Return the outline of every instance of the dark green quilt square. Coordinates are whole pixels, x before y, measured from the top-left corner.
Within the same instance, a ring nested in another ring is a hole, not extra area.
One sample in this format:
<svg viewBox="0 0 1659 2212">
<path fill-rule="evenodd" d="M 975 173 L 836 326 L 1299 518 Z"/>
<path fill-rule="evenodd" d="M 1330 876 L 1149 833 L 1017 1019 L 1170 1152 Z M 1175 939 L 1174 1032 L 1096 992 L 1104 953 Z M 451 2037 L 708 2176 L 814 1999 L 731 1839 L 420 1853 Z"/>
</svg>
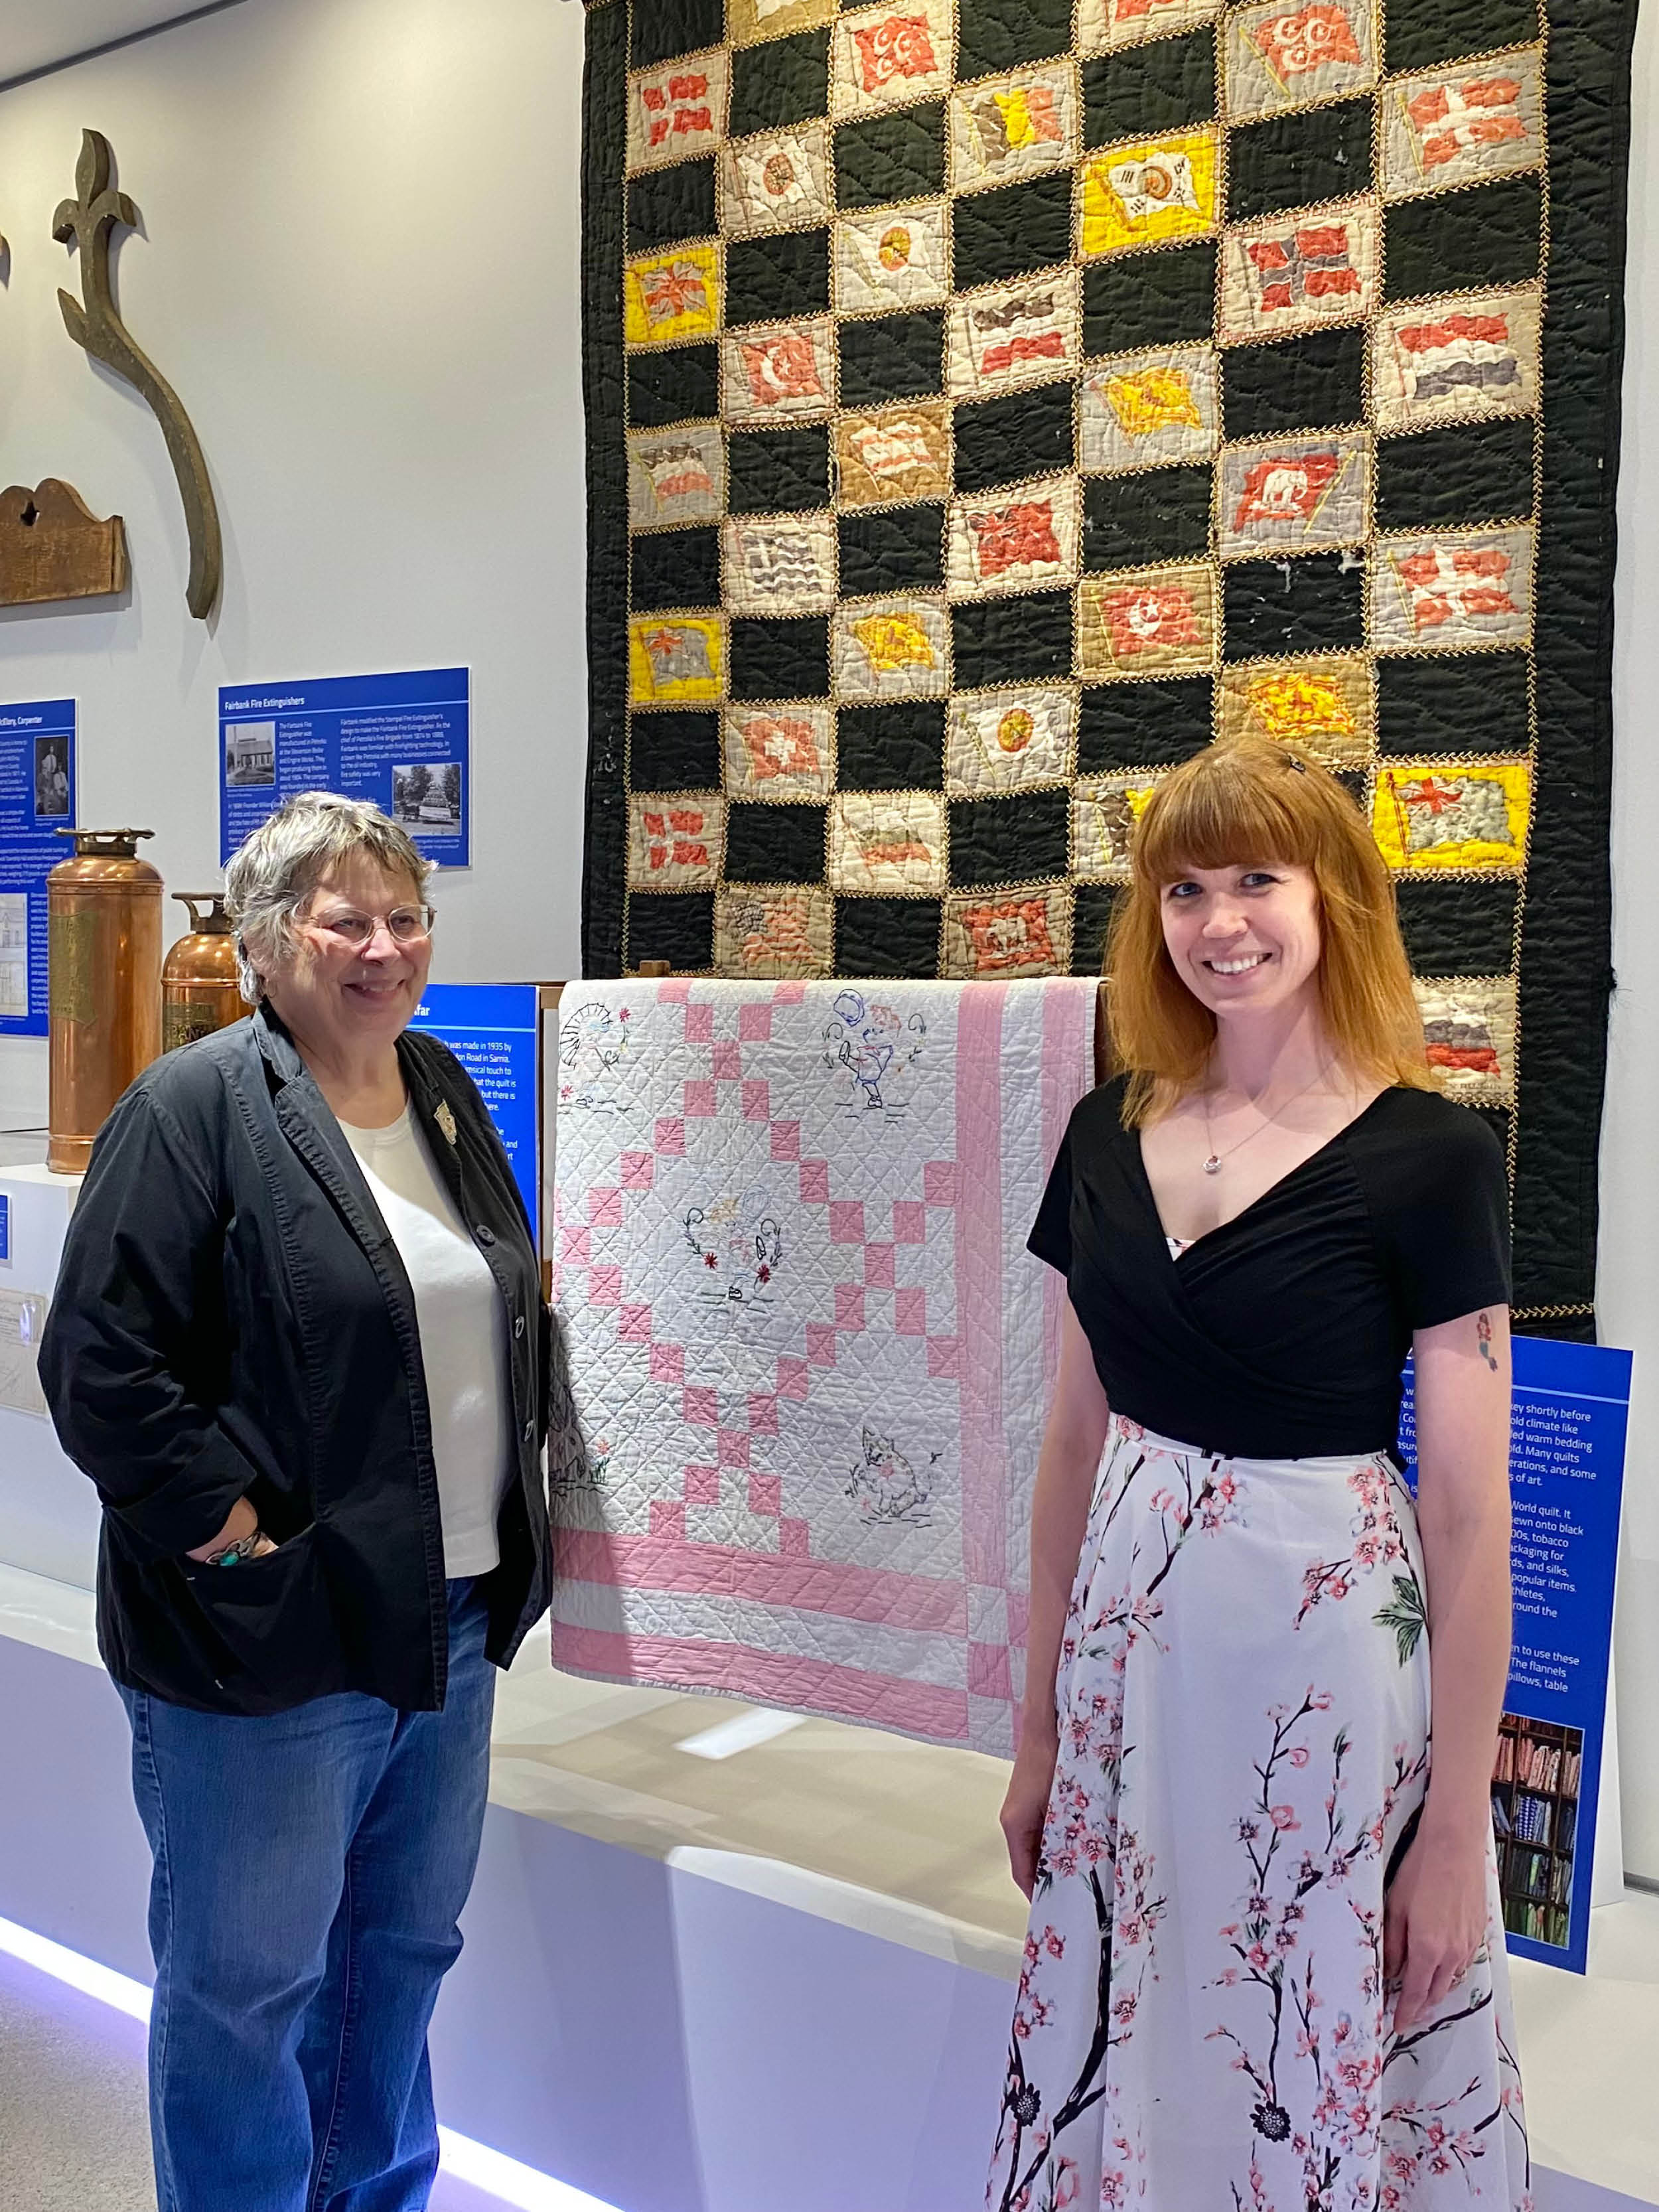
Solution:
<svg viewBox="0 0 1659 2212">
<path fill-rule="evenodd" d="M 647 68 L 678 55 L 696 52 L 720 45 L 725 36 L 724 0 L 647 0 L 630 9 L 630 68 Z"/>
<path fill-rule="evenodd" d="M 1090 477 L 1085 483 L 1081 564 L 1086 572 L 1136 566 L 1150 562 L 1208 554 L 1211 534 L 1212 469 L 1207 465 L 1168 467 L 1121 476 Z"/>
<path fill-rule="evenodd" d="M 810 698 L 829 694 L 829 624 L 826 617 L 807 617 L 732 619 L 730 626 L 729 690 L 732 698 L 743 701 Z"/>
<path fill-rule="evenodd" d="M 1072 173 L 1069 169 L 995 190 L 956 198 L 952 206 L 952 278 L 957 290 L 1004 282 L 1033 270 L 1070 261 L 1072 249 Z"/>
<path fill-rule="evenodd" d="M 956 77 L 961 82 L 1066 52 L 1072 40 L 1072 0 L 958 0 Z"/>
<path fill-rule="evenodd" d="M 834 972 L 839 976 L 933 978 L 938 972 L 940 950 L 941 903 L 938 899 L 837 896 L 835 908 L 836 936 Z"/>
<path fill-rule="evenodd" d="M 1215 318 L 1215 246 L 1206 242 L 1187 248 L 1127 256 L 1087 267 L 1083 274 L 1084 350 L 1092 356 L 1210 338 Z"/>
<path fill-rule="evenodd" d="M 1078 738 L 1078 772 L 1082 775 L 1130 769 L 1177 765 L 1210 744 L 1212 734 L 1212 681 L 1206 676 L 1158 680 L 1140 679 L 1088 687 L 1082 692 Z"/>
<path fill-rule="evenodd" d="M 730 241 L 726 249 L 726 325 L 729 326 L 827 312 L 830 305 L 830 233 L 826 228 Z"/>
<path fill-rule="evenodd" d="M 1376 455 L 1376 526 L 1384 532 L 1459 526 L 1528 516 L 1534 508 L 1534 423 L 1522 417 L 1458 425 L 1380 442 Z"/>
<path fill-rule="evenodd" d="M 958 404 L 954 412 L 955 486 L 959 493 L 973 495 L 1001 483 L 1072 468 L 1074 453 L 1073 386 L 1069 383 L 1044 386 L 994 400 Z"/>
<path fill-rule="evenodd" d="M 1413 969 L 1419 975 L 1493 975 L 1508 973 L 1512 967 L 1517 889 L 1513 883 L 1475 883 L 1407 878 L 1396 884 L 1399 920 Z"/>
<path fill-rule="evenodd" d="M 663 961 L 677 971 L 707 969 L 713 963 L 714 893 L 696 892 L 632 894 L 628 898 L 628 945 L 629 963 L 636 967 L 647 962 Z"/>
<path fill-rule="evenodd" d="M 1125 887 L 1113 884 L 1079 884 L 1075 889 L 1071 973 L 1074 975 L 1095 975 L 1102 972 L 1109 930 L 1115 908 Z"/>
<path fill-rule="evenodd" d="M 1072 595 L 1067 592 L 1027 594 L 959 605 L 952 609 L 953 669 L 956 684 L 963 688 L 1070 675 L 1073 657 Z"/>
<path fill-rule="evenodd" d="M 1228 214 L 1232 222 L 1270 215 L 1368 191 L 1371 183 L 1373 101 L 1368 97 L 1266 120 L 1228 134 Z"/>
<path fill-rule="evenodd" d="M 1224 654 L 1229 661 L 1264 655 L 1355 647 L 1364 644 L 1364 565 L 1347 554 L 1332 553 L 1282 561 L 1245 562 L 1228 565 L 1223 571 Z"/>
<path fill-rule="evenodd" d="M 1389 72 L 1413 70 L 1534 40 L 1539 34 L 1537 0 L 1388 0 L 1384 14 L 1384 65 Z"/>
<path fill-rule="evenodd" d="M 641 252 L 688 239 L 715 235 L 718 230 L 715 191 L 715 164 L 712 156 L 644 173 L 629 179 L 627 186 L 627 241 L 629 252 Z"/>
<path fill-rule="evenodd" d="M 1068 873 L 1070 797 L 1064 789 L 1003 797 L 953 801 L 949 805 L 950 880 L 954 887 L 970 888 Z"/>
<path fill-rule="evenodd" d="M 728 508 L 733 514 L 799 510 L 826 505 L 830 495 L 830 450 L 828 428 L 823 425 L 793 428 L 732 433 L 728 439 Z"/>
<path fill-rule="evenodd" d="M 839 790 L 940 790 L 943 785 L 945 702 L 918 701 L 859 708 L 843 707 L 838 711 L 836 733 L 836 783 Z"/>
<path fill-rule="evenodd" d="M 1227 349 L 1221 356 L 1223 416 L 1226 437 L 1234 440 L 1276 435 L 1285 431 L 1363 422 L 1366 332 L 1363 325 L 1313 331 L 1290 341 Z"/>
<path fill-rule="evenodd" d="M 938 586 L 943 583 L 944 508 L 937 504 L 921 504 L 886 509 L 844 511 L 839 517 L 839 589 L 842 597 L 877 596 L 915 587 Z"/>
<path fill-rule="evenodd" d="M 630 605 L 636 611 L 720 606 L 720 532 L 710 526 L 635 534 L 630 540 Z"/>
<path fill-rule="evenodd" d="M 826 830 L 827 808 L 818 804 L 733 802 L 727 808 L 724 872 L 727 881 L 757 883 L 819 883 L 824 878 L 827 859 Z"/>
<path fill-rule="evenodd" d="M 1434 292 L 1508 284 L 1535 277 L 1539 274 L 1540 204 L 1539 179 L 1525 174 L 1473 189 L 1394 204 L 1384 210 L 1385 298 L 1405 301 Z"/>
<path fill-rule="evenodd" d="M 732 57 L 732 84 L 728 135 L 734 138 L 754 132 L 783 127 L 828 114 L 830 31 L 827 27 L 734 51 Z"/>
<path fill-rule="evenodd" d="M 845 210 L 937 194 L 945 188 L 945 110 L 940 102 L 842 125 L 834 136 L 837 206 Z"/>
<path fill-rule="evenodd" d="M 1217 75 L 1214 35 L 1208 27 L 1188 37 L 1162 39 L 1127 47 L 1112 55 L 1085 61 L 1081 66 L 1085 145 L 1093 148 L 1154 131 L 1203 123 L 1215 113 Z"/>
<path fill-rule="evenodd" d="M 648 792 L 719 789 L 722 778 L 720 715 L 714 711 L 682 709 L 635 712 L 629 721 L 629 779 L 633 790 Z"/>
<path fill-rule="evenodd" d="M 1529 745 L 1528 654 L 1520 651 L 1378 658 L 1376 703 L 1379 753 L 1406 757 L 1469 752 L 1524 753 Z"/>
<path fill-rule="evenodd" d="M 627 361 L 628 417 L 630 428 L 655 428 L 719 414 L 719 354 L 714 344 L 696 344 L 632 355 Z"/>
<path fill-rule="evenodd" d="M 837 330 L 840 355 L 839 397 L 842 407 L 876 406 L 894 399 L 940 393 L 944 382 L 944 310 L 928 307 L 882 318 L 842 319 Z"/>
</svg>

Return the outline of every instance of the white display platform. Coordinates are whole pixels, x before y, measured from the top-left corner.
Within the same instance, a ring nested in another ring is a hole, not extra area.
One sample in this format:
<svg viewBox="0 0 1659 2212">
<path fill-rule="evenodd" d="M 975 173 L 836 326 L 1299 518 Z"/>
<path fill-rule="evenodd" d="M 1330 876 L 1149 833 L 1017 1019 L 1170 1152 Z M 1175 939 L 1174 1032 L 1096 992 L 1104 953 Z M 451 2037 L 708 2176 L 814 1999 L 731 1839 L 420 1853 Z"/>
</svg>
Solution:
<svg viewBox="0 0 1659 2212">
<path fill-rule="evenodd" d="M 986 2146 L 999 2092 L 1018 1941 L 854 1884 L 716 1848 L 678 1845 L 656 1856 L 504 1805 L 494 1788 L 479 1876 L 464 1923 L 467 1946 L 441 1996 L 432 2038 L 440 2112 L 447 2124 L 627 2212 L 970 2212 L 980 2202 Z M 128 1792 L 126 1725 L 96 1659 L 88 1594 L 0 1566 L 0 1767 L 8 1785 L 0 1829 L 0 1915 L 148 1982 L 144 1916 L 149 1860 Z M 1534 2148 L 1536 2212 L 1638 2212 L 1659 2199 L 1659 1899 L 1634 1893 L 1594 1913 L 1588 1978 L 1515 1961 L 1517 2012 Z M 498 1743 L 498 1784 L 524 1796 L 511 1745 Z M 535 1651 L 525 1662 L 529 1694 L 546 1662 Z M 523 1729 L 524 1698 L 504 1699 Z"/>
<path fill-rule="evenodd" d="M 0 1559 L 58 1581 L 91 1589 L 95 1570 L 100 1512 L 94 1488 L 60 1451 L 42 1402 L 32 1412 L 0 1401 Z M 9 1259 L 0 1261 L 0 1294 L 31 1296 L 49 1303 L 57 1281 L 64 1237 L 81 1187 L 81 1176 L 53 1174 L 42 1164 L 0 1166 L 0 1195 L 9 1202 Z"/>
</svg>

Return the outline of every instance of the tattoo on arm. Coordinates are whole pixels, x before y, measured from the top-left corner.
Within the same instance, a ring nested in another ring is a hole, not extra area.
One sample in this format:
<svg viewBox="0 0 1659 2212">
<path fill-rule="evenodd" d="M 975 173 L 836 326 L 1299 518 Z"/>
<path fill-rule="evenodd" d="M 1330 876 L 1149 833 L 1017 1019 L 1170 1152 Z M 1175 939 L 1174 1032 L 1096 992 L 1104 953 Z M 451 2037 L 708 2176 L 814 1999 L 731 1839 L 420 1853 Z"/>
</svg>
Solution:
<svg viewBox="0 0 1659 2212">
<path fill-rule="evenodd" d="M 1499 1370 L 1492 1344 L 1492 1330 L 1490 1316 L 1484 1311 L 1477 1316 L 1477 1335 L 1480 1352 L 1490 1370 L 1495 1373 Z"/>
</svg>

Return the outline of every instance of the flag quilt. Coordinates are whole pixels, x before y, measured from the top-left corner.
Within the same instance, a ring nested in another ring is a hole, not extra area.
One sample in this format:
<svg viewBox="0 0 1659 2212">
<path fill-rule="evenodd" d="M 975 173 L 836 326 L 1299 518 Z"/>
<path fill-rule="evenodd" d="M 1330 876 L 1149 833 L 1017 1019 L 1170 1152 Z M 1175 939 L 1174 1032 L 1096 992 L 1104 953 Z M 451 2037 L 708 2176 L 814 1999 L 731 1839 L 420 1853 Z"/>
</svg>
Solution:
<svg viewBox="0 0 1659 2212">
<path fill-rule="evenodd" d="M 1024 1249 L 1070 1109 L 1092 1082 L 1095 987 L 1086 981 L 761 984 L 687 979 L 575 985 L 566 996 L 559 1043 L 555 1288 L 574 1415 L 556 1433 L 550 1468 L 554 1528 L 553 1660 L 567 1672 L 732 1694 L 1009 1756 L 1023 1675 L 1030 1492 L 1058 1351 L 1064 1285 Z M 1452 1025 L 1448 1047 L 1479 1080 L 1473 1033 Z M 1000 942 L 1017 948 L 1022 921 L 1012 915 Z"/>
<path fill-rule="evenodd" d="M 1608 979 L 1609 668 L 1632 0 L 594 0 L 587 13 L 584 277 L 590 550 L 590 745 L 584 917 L 586 972 L 624 975 L 649 961 L 710 977 L 995 980 L 1095 972 L 1139 809 L 1162 775 L 1212 740 L 1244 729 L 1298 742 L 1346 782 L 1389 862 L 1441 1081 L 1498 1128 L 1514 1187 L 1517 1325 L 1535 1333 L 1593 1334 L 1595 1175 Z M 1479 1069 L 1449 1040 L 1481 1031 Z"/>
</svg>

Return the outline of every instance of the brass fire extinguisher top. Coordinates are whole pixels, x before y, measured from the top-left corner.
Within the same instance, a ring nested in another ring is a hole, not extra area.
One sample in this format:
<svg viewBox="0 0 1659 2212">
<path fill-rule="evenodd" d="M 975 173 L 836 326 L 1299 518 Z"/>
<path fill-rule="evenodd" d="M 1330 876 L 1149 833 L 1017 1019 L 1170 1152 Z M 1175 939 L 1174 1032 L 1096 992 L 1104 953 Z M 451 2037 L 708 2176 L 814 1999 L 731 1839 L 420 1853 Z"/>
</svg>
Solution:
<svg viewBox="0 0 1659 2212">
<path fill-rule="evenodd" d="M 161 1049 L 161 878 L 155 867 L 137 857 L 137 842 L 155 833 L 129 827 L 117 830 L 64 830 L 76 847 L 47 876 L 50 1095 L 48 1165 L 65 1171 L 84 1168 L 97 1132 L 118 1097 Z"/>
</svg>

